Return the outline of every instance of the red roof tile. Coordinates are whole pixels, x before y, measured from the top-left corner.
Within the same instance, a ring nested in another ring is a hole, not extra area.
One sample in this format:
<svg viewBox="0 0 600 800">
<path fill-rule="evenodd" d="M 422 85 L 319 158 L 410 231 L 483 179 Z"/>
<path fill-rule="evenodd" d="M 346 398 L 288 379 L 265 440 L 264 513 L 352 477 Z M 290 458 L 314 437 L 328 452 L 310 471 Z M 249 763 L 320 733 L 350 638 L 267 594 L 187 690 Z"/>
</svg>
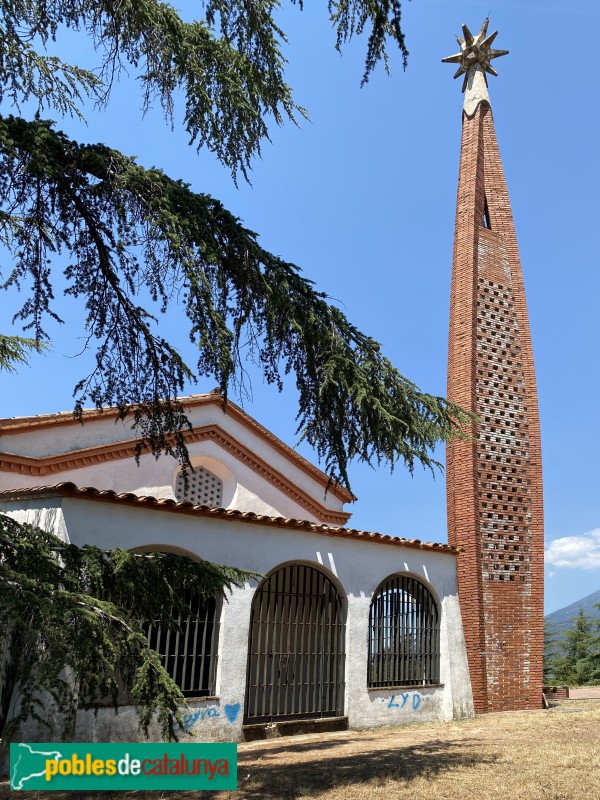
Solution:
<svg viewBox="0 0 600 800">
<path fill-rule="evenodd" d="M 189 501 L 177 501 L 173 499 L 158 499 L 152 496 L 140 496 L 133 493 L 119 493 L 113 490 L 102 490 L 92 487 L 79 487 L 70 482 L 64 482 L 55 485 L 0 491 L 0 502 L 4 502 L 54 496 L 120 504 L 170 512 L 212 517 L 218 519 L 298 530 L 303 530 L 327 536 L 360 540 L 419 549 L 439 551 L 455 555 L 460 551 L 450 545 L 392 536 L 369 531 L 327 525 L 299 519 L 271 516 L 231 509 L 217 508 L 204 505 L 195 505 Z"/>
</svg>

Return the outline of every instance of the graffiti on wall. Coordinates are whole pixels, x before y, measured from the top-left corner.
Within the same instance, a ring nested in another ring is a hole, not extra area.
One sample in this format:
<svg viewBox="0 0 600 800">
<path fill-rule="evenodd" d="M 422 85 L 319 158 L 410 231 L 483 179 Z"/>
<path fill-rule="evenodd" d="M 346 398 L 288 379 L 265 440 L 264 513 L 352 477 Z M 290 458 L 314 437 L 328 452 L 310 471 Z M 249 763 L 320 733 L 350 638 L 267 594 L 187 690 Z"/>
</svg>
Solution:
<svg viewBox="0 0 600 800">
<path fill-rule="evenodd" d="M 389 710 L 403 710 L 417 712 L 432 699 L 428 696 L 423 696 L 417 692 L 404 692 L 399 694 L 394 694 L 389 698 L 380 698 L 382 703 L 386 703 Z"/>
<path fill-rule="evenodd" d="M 188 731 L 194 726 L 199 723 L 203 723 L 213 719 L 222 719 L 229 724 L 234 724 L 238 718 L 241 706 L 239 702 L 234 704 L 226 704 L 222 707 L 216 706 L 211 706 L 199 708 L 190 711 L 183 714 L 183 720 L 184 722 L 183 729 Z"/>
</svg>

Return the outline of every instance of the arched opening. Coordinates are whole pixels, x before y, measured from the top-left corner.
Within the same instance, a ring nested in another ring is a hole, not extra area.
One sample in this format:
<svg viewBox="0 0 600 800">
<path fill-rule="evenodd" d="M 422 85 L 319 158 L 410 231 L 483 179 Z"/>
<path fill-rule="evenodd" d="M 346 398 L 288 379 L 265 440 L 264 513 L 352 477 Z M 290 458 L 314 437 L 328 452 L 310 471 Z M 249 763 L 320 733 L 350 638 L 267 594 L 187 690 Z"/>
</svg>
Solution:
<svg viewBox="0 0 600 800">
<path fill-rule="evenodd" d="M 221 600 L 216 598 L 203 598 L 188 591 L 183 598 L 185 610 L 177 616 L 175 628 L 163 628 L 156 624 L 145 625 L 149 646 L 161 656 L 163 667 L 179 687 L 185 697 L 199 697 L 214 696 L 216 692 L 216 680 L 220 613 L 222 604 Z M 157 552 L 162 553 L 174 552 L 196 559 L 194 554 L 179 548 L 156 545 L 151 547 L 137 548 L 136 552 L 145 553 Z"/>
<path fill-rule="evenodd" d="M 367 677 L 367 688 L 384 688 L 396 686 L 429 685 L 439 683 L 440 644 L 438 607 L 432 594 L 422 582 L 412 576 L 394 575 L 387 578 L 374 594 L 369 613 L 369 647 Z"/>
<path fill-rule="evenodd" d="M 342 597 L 331 579 L 318 569 L 304 564 L 290 564 L 277 569 L 264 579 L 257 589 L 252 602 L 245 710 L 245 723 L 258 723 L 278 720 L 343 716 L 344 693 L 345 629 Z"/>
<path fill-rule="evenodd" d="M 174 471 L 172 488 L 175 498 L 179 501 L 189 501 L 198 505 L 207 505 L 213 507 L 232 507 L 237 489 L 237 480 L 230 468 L 214 457 L 205 455 L 191 455 L 191 467 L 187 471 L 187 482 L 182 468 L 178 468 Z"/>
<path fill-rule="evenodd" d="M 216 474 L 204 467 L 200 466 L 191 469 L 184 478 L 184 472 L 180 470 L 177 474 L 175 486 L 175 494 L 178 501 L 188 500 L 197 505 L 207 505 L 213 507 L 222 507 L 223 495 L 223 482 Z"/>
<path fill-rule="evenodd" d="M 215 685 L 217 658 L 218 632 L 218 601 L 214 598 L 202 599 L 197 595 L 187 594 L 184 599 L 187 610 L 177 617 L 177 629 L 164 629 L 157 625 L 150 624 L 146 627 L 149 646 L 161 656 L 163 667 L 179 687 L 184 697 L 203 697 L 216 695 Z"/>
</svg>

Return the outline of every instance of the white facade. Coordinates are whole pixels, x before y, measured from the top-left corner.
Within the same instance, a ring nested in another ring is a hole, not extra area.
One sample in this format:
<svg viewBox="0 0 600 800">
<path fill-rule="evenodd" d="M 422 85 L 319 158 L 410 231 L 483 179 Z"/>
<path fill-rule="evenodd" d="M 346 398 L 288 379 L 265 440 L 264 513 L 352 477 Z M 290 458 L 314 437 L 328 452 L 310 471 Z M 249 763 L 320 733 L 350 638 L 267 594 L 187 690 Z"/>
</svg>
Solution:
<svg viewBox="0 0 600 800">
<path fill-rule="evenodd" d="M 326 525 L 315 515 L 308 515 L 303 493 L 297 503 L 290 495 L 289 485 L 301 488 L 315 503 L 315 508 L 343 514 L 342 498 L 324 494 L 324 476 L 306 469 L 273 441 L 262 437 L 234 419 L 224 423 L 222 412 L 213 403 L 200 407 L 200 426 L 213 424 L 205 412 L 220 414 L 219 425 L 230 425 L 228 433 L 257 455 L 284 479 L 275 484 L 234 458 L 231 448 L 219 445 L 219 437 L 191 444 L 192 463 L 200 464 L 223 480 L 223 505 L 246 513 L 219 511 L 173 502 L 176 471 L 173 460 L 143 457 L 139 469 L 131 458 L 117 458 L 51 475 L 55 488 L 27 489 L 41 484 L 39 477 L 1 470 L 0 509 L 19 520 L 36 524 L 77 545 L 93 544 L 103 548 L 172 551 L 266 575 L 286 564 L 305 564 L 319 570 L 334 584 L 339 594 L 344 625 L 342 711 L 351 729 L 422 721 L 447 720 L 473 715 L 473 706 L 457 592 L 455 551 L 443 545 L 427 545 Z M 440 643 L 439 678 L 435 685 L 401 686 L 367 690 L 369 611 L 373 595 L 383 581 L 393 575 L 413 576 L 430 591 L 438 612 Z M 221 608 L 214 696 L 192 701 L 185 715 L 186 729 L 201 741 L 242 740 L 247 695 L 247 672 L 250 623 L 257 582 L 232 591 Z M 110 422 L 96 420 L 89 425 L 60 424 L 34 436 L 24 432 L 0 438 L 0 450 L 36 458 L 64 453 L 68 442 L 71 450 L 110 444 L 110 434 L 122 429 Z M 116 717 L 111 709 L 79 714 L 77 736 L 80 741 L 130 741 L 138 736 L 136 713 L 124 706 Z M 78 491 L 75 486 L 61 484 L 65 480 L 116 492 Z M 155 498 L 141 502 L 124 491 L 145 495 L 151 492 Z"/>
<path fill-rule="evenodd" d="M 231 402 L 224 414 L 219 395 L 199 395 L 186 399 L 186 408 L 193 430 L 186 438 L 192 464 L 219 472 L 224 484 L 223 507 L 275 516 L 282 516 L 341 524 L 349 518 L 342 505 L 352 498 L 346 491 L 335 487 L 328 488 L 327 476 L 285 445 Z M 0 491 L 17 487 L 22 488 L 72 481 L 80 486 L 89 486 L 163 498 L 175 498 L 174 489 L 179 466 L 176 460 L 167 456 L 156 459 L 150 454 L 143 454 L 136 464 L 134 435 L 128 421 L 117 421 L 110 411 L 104 414 L 91 412 L 84 414 L 85 424 L 77 423 L 70 414 L 62 414 L 0 420 Z"/>
</svg>

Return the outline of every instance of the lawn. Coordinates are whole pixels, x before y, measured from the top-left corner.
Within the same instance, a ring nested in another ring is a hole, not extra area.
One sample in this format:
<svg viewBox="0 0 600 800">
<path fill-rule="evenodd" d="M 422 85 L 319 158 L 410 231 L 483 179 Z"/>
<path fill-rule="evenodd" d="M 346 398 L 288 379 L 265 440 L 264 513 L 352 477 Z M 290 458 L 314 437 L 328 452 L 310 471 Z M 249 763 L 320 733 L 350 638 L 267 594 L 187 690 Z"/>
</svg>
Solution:
<svg viewBox="0 0 600 800">
<path fill-rule="evenodd" d="M 417 725 L 360 732 L 350 732 L 291 738 L 241 745 L 239 749 L 239 790 L 234 792 L 126 793 L 27 792 L 23 795 L 32 800 L 135 800 L 177 797 L 218 800 L 299 800 L 304 797 L 319 800 L 428 800 L 443 798 L 450 800 L 490 800 L 504 794 L 512 800 L 594 800 L 600 797 L 600 699 L 558 701 L 549 711 L 513 712 L 480 716 L 473 720 L 452 723 Z M 5 784 L 0 784 L 0 800 L 16 797 Z"/>
</svg>

